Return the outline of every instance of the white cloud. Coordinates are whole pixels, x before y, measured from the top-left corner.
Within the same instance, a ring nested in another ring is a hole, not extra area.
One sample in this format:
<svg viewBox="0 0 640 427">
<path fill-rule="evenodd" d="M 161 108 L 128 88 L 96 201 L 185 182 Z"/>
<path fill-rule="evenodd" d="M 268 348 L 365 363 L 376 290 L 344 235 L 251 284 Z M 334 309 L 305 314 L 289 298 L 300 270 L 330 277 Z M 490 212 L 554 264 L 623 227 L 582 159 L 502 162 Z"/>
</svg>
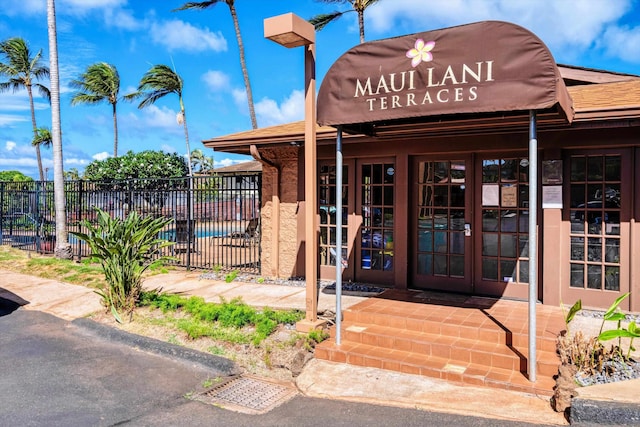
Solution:
<svg viewBox="0 0 640 427">
<path fill-rule="evenodd" d="M 0 15 L 14 16 L 17 15 L 30 15 L 42 13 L 46 12 L 46 2 L 42 0 L 22 0 L 18 1 L 14 1 L 10 6 L 3 5 L 4 7 L 0 8 Z"/>
<path fill-rule="evenodd" d="M 26 90 L 22 89 L 16 92 L 0 93 L 0 110 L 11 111 L 29 111 L 30 109 L 28 94 Z M 48 102 L 40 102 L 41 98 L 38 91 L 35 89 L 33 93 L 34 97 L 34 108 L 37 110 L 41 110 L 50 108 Z"/>
<path fill-rule="evenodd" d="M 260 123 L 264 126 L 268 126 L 300 120 L 304 119 L 304 93 L 299 90 L 295 90 L 278 106 L 277 102 L 268 98 L 264 98 L 255 105 L 256 114 Z"/>
<path fill-rule="evenodd" d="M 128 0 L 62 0 L 61 3 L 73 8 L 78 9 L 98 9 L 102 8 L 117 7 L 126 4 Z"/>
<path fill-rule="evenodd" d="M 162 151 L 169 153 L 173 153 L 177 151 L 175 148 L 167 144 L 161 144 L 160 148 L 161 148 Z"/>
<path fill-rule="evenodd" d="M 610 27 L 605 31 L 602 44 L 608 55 L 617 57 L 625 61 L 632 63 L 640 63 L 640 27 L 631 28 L 627 27 Z"/>
<path fill-rule="evenodd" d="M 211 91 L 228 90 L 230 89 L 230 76 L 221 71 L 215 70 L 208 70 L 202 77 L 202 79 Z"/>
<path fill-rule="evenodd" d="M 165 106 L 158 106 L 153 104 L 142 109 L 121 116 L 119 122 L 119 128 L 123 130 L 124 135 L 142 140 L 154 138 L 159 144 L 161 140 L 164 144 L 169 139 L 175 139 L 175 136 L 182 136 L 184 131 L 183 126 L 178 124 L 176 117 L 178 112 Z M 189 113 L 187 110 L 187 119 L 189 119 Z"/>
<path fill-rule="evenodd" d="M 104 13 L 104 17 L 107 27 L 113 27 L 128 30 L 137 30 L 145 27 L 146 25 L 145 21 L 137 20 L 133 15 L 132 11 L 124 9 L 115 9 L 107 8 Z"/>
<path fill-rule="evenodd" d="M 0 157 L 0 167 L 37 167 L 37 163 L 35 156 L 32 158 L 6 158 Z"/>
<path fill-rule="evenodd" d="M 214 161 L 214 168 L 224 167 L 232 165 L 238 163 L 242 162 L 228 158 L 226 158 L 219 161 Z"/>
<path fill-rule="evenodd" d="M 157 44 L 163 45 L 170 51 L 176 50 L 194 52 L 200 52 L 208 50 L 219 52 L 227 50 L 227 42 L 221 32 L 211 32 L 208 28 L 200 29 L 195 27 L 190 24 L 180 20 L 173 20 L 152 24 L 151 29 L 151 38 Z"/>
<path fill-rule="evenodd" d="M 27 118 L 24 116 L 9 114 L 0 114 L 0 127 L 11 126 L 16 123 L 22 122 L 26 122 Z"/>
<path fill-rule="evenodd" d="M 176 117 L 177 112 L 164 106 L 160 108 L 155 105 L 150 105 L 142 110 L 144 124 L 156 128 L 167 128 L 171 129 L 175 128 L 179 128 Z"/>
<path fill-rule="evenodd" d="M 71 166 L 69 165 L 78 166 L 84 166 L 88 165 L 89 161 L 87 159 L 73 158 L 66 158 L 66 156 L 64 160 L 65 166 Z M 109 154 L 105 152 L 101 153 L 99 153 L 93 156 L 94 159 L 99 160 L 103 160 L 110 156 L 109 155 Z M 106 157 L 98 159 L 97 156 L 102 156 L 103 155 L 106 154 Z"/>
<path fill-rule="evenodd" d="M 101 161 L 106 159 L 111 156 L 110 155 L 108 152 L 104 151 L 103 152 L 97 153 L 92 156 L 93 159 L 96 160 Z"/>
<path fill-rule="evenodd" d="M 5 147 L 7 151 L 11 151 L 15 148 L 17 144 L 15 142 L 11 141 L 7 141 L 5 145 Z"/>
<path fill-rule="evenodd" d="M 232 95 L 234 99 L 234 102 L 238 105 L 245 105 L 246 107 L 247 101 L 247 97 L 246 90 L 242 89 L 234 88 L 232 91 Z"/>
</svg>

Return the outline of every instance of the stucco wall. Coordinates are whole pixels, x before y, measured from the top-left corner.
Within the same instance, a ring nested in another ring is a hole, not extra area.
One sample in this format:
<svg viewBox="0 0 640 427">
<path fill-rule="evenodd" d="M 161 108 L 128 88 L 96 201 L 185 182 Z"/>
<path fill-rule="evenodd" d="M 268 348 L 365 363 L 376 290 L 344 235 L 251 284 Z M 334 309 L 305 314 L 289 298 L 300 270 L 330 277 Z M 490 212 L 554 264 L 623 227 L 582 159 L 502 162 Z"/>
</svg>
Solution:
<svg viewBox="0 0 640 427">
<path fill-rule="evenodd" d="M 302 275 L 303 273 L 297 265 L 299 255 L 300 241 L 298 234 L 298 222 L 303 214 L 298 202 L 298 157 L 299 149 L 295 147 L 284 147 L 282 148 L 259 149 L 262 158 L 279 166 L 279 194 L 275 187 L 278 173 L 276 168 L 266 165 L 263 168 L 261 221 L 261 269 L 263 277 L 275 277 L 288 278 Z M 274 222 L 274 196 L 279 196 L 280 206 L 279 211 L 279 245 L 278 254 L 274 254 L 274 239 L 278 238 L 275 231 Z"/>
</svg>

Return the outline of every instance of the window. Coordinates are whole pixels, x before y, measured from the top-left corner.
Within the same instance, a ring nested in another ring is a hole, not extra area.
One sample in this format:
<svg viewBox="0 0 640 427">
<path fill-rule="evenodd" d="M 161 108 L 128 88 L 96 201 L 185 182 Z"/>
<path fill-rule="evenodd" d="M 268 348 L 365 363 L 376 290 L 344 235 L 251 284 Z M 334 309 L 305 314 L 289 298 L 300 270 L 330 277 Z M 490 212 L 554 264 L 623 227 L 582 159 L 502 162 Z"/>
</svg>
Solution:
<svg viewBox="0 0 640 427">
<path fill-rule="evenodd" d="M 571 255 L 570 287 L 577 288 L 620 291 L 620 267 L 621 155 L 580 155 L 570 157 L 570 185 Z"/>
</svg>

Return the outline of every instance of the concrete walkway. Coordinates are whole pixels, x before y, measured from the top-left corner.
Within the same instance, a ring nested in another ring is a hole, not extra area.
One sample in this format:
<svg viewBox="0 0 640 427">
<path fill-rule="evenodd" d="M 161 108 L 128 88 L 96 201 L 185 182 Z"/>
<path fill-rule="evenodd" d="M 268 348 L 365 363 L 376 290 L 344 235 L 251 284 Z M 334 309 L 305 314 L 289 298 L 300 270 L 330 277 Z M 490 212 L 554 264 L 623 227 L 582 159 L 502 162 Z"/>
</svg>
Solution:
<svg viewBox="0 0 640 427">
<path fill-rule="evenodd" d="M 303 372 L 297 379 L 298 388 L 307 396 L 363 402 L 509 420 L 525 423 L 556 425 L 568 425 L 563 415 L 553 411 L 547 398 L 502 390 L 454 385 L 445 381 L 377 369 L 338 364 L 314 359 L 305 368 Z M 236 282 L 228 283 L 200 278 L 200 274 L 191 272 L 172 272 L 147 278 L 143 285 L 147 289 L 160 289 L 185 295 L 198 295 L 212 302 L 219 302 L 221 296 L 227 300 L 238 297 L 251 306 L 278 308 L 296 308 L 305 310 L 305 289 L 285 286 Z M 102 309 L 98 295 L 91 290 L 81 286 L 0 270 L 0 296 L 23 305 L 22 309 L 43 311 L 68 320 L 83 317 Z M 319 297 L 319 310 L 335 310 L 335 294 L 321 293 Z M 342 305 L 346 308 L 366 298 L 362 296 L 343 296 Z M 616 388 L 606 390 L 607 399 L 616 399 Z M 598 386 L 588 388 L 591 398 L 597 398 Z M 624 386 L 640 389 L 640 382 Z M 628 389 L 621 392 L 628 396 Z"/>
</svg>

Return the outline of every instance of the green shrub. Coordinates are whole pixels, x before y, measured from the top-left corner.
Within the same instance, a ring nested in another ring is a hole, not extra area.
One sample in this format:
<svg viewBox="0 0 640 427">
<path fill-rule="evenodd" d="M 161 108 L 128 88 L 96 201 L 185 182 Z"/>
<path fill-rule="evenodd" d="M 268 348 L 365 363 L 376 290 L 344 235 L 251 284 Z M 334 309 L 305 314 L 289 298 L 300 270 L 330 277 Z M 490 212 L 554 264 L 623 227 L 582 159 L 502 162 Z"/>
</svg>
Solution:
<svg viewBox="0 0 640 427">
<path fill-rule="evenodd" d="M 232 326 L 237 328 L 241 328 L 247 325 L 253 324 L 255 322 L 256 314 L 256 310 L 244 303 L 239 299 L 234 299 L 229 302 L 223 302 L 221 312 L 218 318 L 218 322 L 223 326 Z"/>
<path fill-rule="evenodd" d="M 91 257 L 98 259 L 101 263 L 107 284 L 103 289 L 96 291 L 102 298 L 102 303 L 113 313 L 117 320 L 121 321 L 119 313 L 123 312 L 131 315 L 140 296 L 142 275 L 151 265 L 164 261 L 168 257 L 161 257 L 154 259 L 161 249 L 172 244 L 166 240 L 157 238 L 160 231 L 173 220 L 165 218 L 140 217 L 134 210 L 124 220 L 117 218 L 111 218 L 108 213 L 97 208 L 97 224 L 93 224 L 87 220 L 82 221 L 83 226 L 87 228 L 88 233 L 73 232 L 69 233 L 88 244 L 91 250 Z"/>
<path fill-rule="evenodd" d="M 238 276 L 238 272 L 239 271 L 235 270 L 226 275 L 225 277 L 225 281 L 226 283 L 230 283 L 234 281 L 237 277 Z"/>
<path fill-rule="evenodd" d="M 252 339 L 253 344 L 257 346 L 272 333 L 276 329 L 278 324 L 273 320 L 267 317 L 262 317 L 256 321 L 256 322 L 254 335 Z"/>
<path fill-rule="evenodd" d="M 180 319 L 175 326 L 186 332 L 191 339 L 195 339 L 205 336 L 234 343 L 246 343 L 251 342 L 257 346 L 266 338 L 274 332 L 279 324 L 291 324 L 301 320 L 305 314 L 298 310 L 277 311 L 270 308 L 266 308 L 259 312 L 238 298 L 227 301 L 221 298 L 221 303 L 207 303 L 202 297 L 194 296 L 187 298 L 173 294 L 161 294 L 155 291 L 141 293 L 139 305 L 157 308 L 164 312 L 182 309 L 192 316 L 187 319 Z M 254 331 L 249 334 L 241 329 L 247 326 L 255 326 Z"/>
</svg>

